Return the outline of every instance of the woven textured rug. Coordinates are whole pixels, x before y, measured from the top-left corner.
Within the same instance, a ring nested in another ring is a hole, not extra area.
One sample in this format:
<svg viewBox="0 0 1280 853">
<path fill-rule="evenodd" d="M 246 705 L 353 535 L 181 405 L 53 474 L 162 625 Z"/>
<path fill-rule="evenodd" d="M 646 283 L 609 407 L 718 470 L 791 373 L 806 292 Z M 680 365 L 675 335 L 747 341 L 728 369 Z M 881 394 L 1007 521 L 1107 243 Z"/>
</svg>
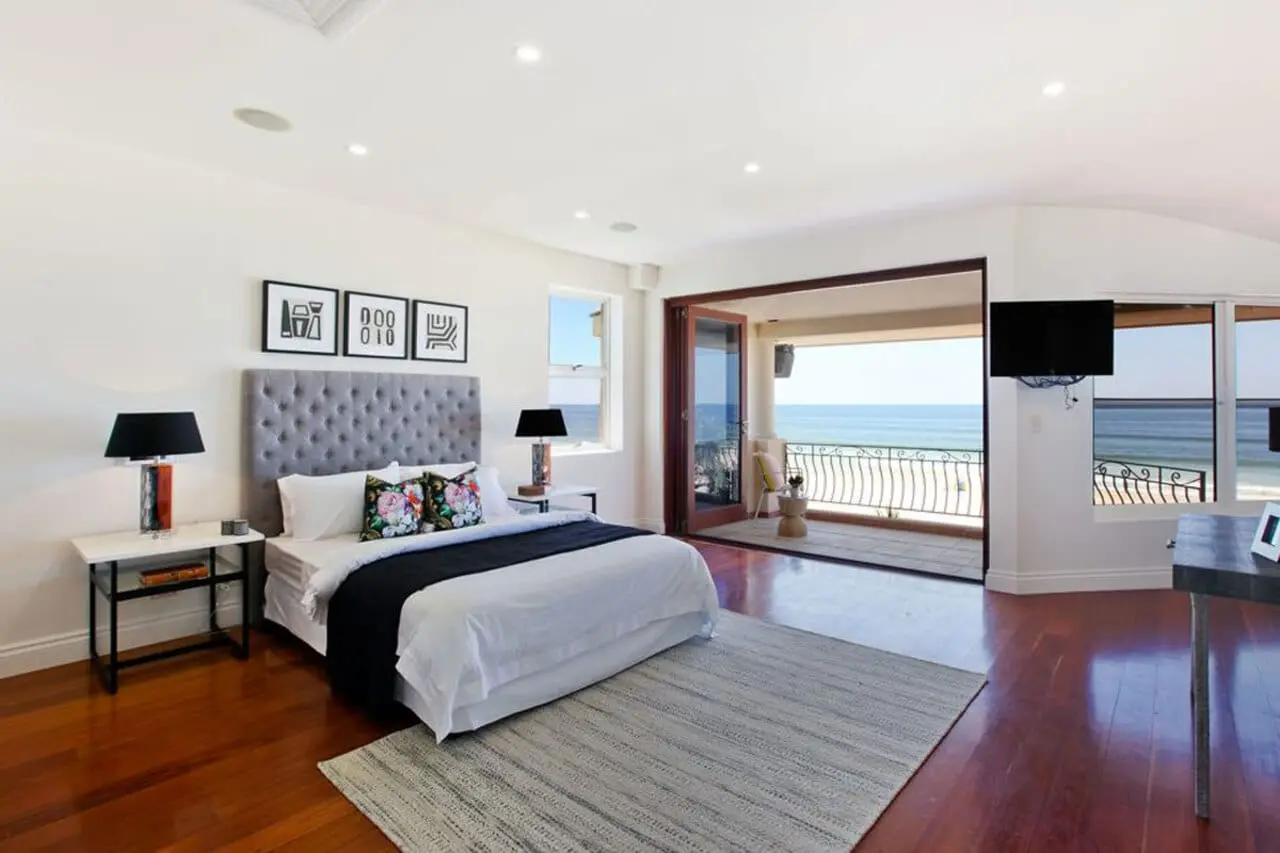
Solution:
<svg viewBox="0 0 1280 853">
<path fill-rule="evenodd" d="M 984 684 L 985 676 L 928 663 L 724 612 L 715 640 L 692 640 L 569 697 L 437 745 L 424 726 L 407 729 L 320 765 L 326 776 L 402 850 L 411 851 L 694 851 L 849 851 L 915 772 Z"/>
</svg>

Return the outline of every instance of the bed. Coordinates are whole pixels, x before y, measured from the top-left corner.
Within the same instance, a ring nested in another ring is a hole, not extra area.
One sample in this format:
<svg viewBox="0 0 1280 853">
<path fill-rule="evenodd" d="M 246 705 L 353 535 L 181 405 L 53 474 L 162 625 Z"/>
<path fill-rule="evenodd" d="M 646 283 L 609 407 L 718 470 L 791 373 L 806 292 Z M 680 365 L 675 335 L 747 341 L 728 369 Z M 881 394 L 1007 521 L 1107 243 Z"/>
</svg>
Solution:
<svg viewBox="0 0 1280 853">
<path fill-rule="evenodd" d="M 261 615 L 324 655 L 335 688 L 354 676 L 415 712 L 440 740 L 572 693 L 695 636 L 711 636 L 717 616 L 716 593 L 707 568 L 695 549 L 669 537 L 608 525 L 584 511 L 521 515 L 505 507 L 478 527 L 362 544 L 349 535 L 307 540 L 286 536 L 277 480 L 292 474 L 315 476 L 376 469 L 389 465 L 427 466 L 480 462 L 480 401 L 478 380 L 471 377 L 253 369 L 245 374 L 250 521 L 270 537 L 262 552 Z M 386 590 L 441 572 L 448 578 L 396 598 Z"/>
</svg>

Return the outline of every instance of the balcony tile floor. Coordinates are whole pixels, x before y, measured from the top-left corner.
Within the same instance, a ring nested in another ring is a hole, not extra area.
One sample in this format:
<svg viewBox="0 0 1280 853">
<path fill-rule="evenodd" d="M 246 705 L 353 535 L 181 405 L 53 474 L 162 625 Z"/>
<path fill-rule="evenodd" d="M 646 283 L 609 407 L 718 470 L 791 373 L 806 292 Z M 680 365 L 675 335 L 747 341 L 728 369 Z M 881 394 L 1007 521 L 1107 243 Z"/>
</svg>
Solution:
<svg viewBox="0 0 1280 853">
<path fill-rule="evenodd" d="M 761 517 L 705 529 L 698 536 L 749 545 L 757 545 L 818 558 L 827 557 L 945 576 L 977 580 L 982 580 L 982 540 L 819 520 L 808 520 L 808 536 L 799 539 L 779 537 L 777 533 L 778 519 Z"/>
</svg>

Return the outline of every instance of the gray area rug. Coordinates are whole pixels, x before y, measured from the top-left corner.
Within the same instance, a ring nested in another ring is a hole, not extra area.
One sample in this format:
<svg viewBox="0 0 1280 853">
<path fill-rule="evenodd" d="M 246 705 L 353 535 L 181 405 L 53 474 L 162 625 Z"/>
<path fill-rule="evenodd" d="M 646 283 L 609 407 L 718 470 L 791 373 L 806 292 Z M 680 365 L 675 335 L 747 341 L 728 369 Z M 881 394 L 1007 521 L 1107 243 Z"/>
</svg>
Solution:
<svg viewBox="0 0 1280 853">
<path fill-rule="evenodd" d="M 948 668 L 724 612 L 716 639 L 690 641 L 564 699 L 437 745 L 424 726 L 407 729 L 320 765 L 326 776 L 401 849 L 407 851 L 745 851 L 849 851 L 923 762 L 985 683 L 983 675 Z"/>
</svg>

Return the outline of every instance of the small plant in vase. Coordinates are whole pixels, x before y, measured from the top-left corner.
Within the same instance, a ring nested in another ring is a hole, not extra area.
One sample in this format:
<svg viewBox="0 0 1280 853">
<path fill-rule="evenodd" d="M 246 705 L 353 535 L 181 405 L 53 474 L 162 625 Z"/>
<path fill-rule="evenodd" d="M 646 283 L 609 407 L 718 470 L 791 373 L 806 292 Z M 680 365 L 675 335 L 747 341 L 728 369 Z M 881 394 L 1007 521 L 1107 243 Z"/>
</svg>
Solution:
<svg viewBox="0 0 1280 853">
<path fill-rule="evenodd" d="M 801 497 L 804 485 L 804 476 L 796 474 L 788 478 L 789 494 L 790 498 L 797 498 Z"/>
</svg>

